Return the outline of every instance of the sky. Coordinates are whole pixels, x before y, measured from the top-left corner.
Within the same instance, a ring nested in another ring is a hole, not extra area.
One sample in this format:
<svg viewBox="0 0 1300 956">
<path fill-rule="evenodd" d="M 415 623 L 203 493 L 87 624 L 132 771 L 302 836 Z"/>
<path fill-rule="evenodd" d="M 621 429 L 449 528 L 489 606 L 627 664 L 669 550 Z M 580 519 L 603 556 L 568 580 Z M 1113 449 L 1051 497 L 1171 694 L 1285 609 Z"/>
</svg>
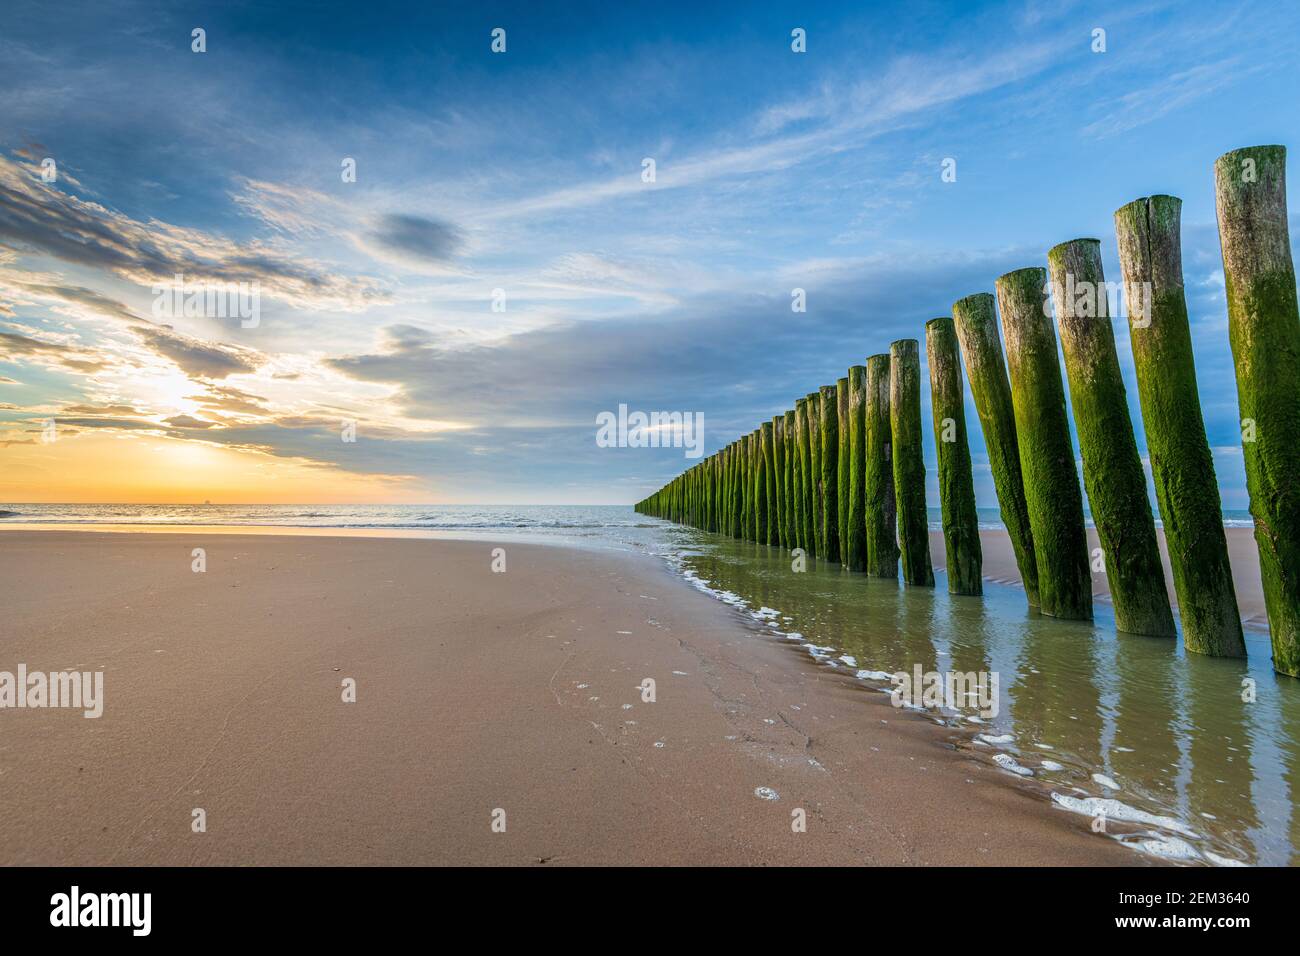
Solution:
<svg viewBox="0 0 1300 956">
<path fill-rule="evenodd" d="M 0 53 L 0 502 L 634 503 L 694 463 L 681 448 L 600 447 L 596 417 L 619 408 L 703 415 L 707 455 L 901 338 L 924 338 L 923 324 L 1012 269 L 1045 264 L 1049 247 L 1080 236 L 1100 238 L 1107 279 L 1119 279 L 1112 212 L 1144 194 L 1182 197 L 1184 270 L 1203 409 L 1226 508 L 1247 506 L 1214 205 L 1213 160 L 1237 146 L 1300 143 L 1300 7 L 1270 3 L 557 3 L 98 3 L 7 3 Z M 162 286 L 179 275 L 190 288 L 241 283 L 258 294 L 255 323 L 201 309 L 160 312 Z M 967 402 L 979 505 L 997 505 L 977 421 Z M 1114 326 L 1138 439 L 1145 453 L 1127 326 Z M 931 504 L 937 504 L 933 434 L 926 435 Z M 804 289 L 806 312 L 792 311 L 792 290 Z M 792 50 L 793 30 L 804 30 L 806 52 Z"/>
</svg>

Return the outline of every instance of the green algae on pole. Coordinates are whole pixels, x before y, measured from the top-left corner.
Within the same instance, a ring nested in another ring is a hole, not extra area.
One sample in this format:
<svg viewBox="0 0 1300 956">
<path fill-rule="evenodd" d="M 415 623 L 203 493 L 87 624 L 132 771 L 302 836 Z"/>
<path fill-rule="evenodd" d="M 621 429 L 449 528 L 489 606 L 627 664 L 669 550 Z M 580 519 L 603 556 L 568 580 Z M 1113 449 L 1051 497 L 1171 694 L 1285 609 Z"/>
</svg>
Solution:
<svg viewBox="0 0 1300 956">
<path fill-rule="evenodd" d="M 809 459 L 807 419 L 807 398 L 798 398 L 795 403 L 794 488 L 795 500 L 796 547 L 803 549 L 807 553 L 811 553 L 808 484 Z"/>
<path fill-rule="evenodd" d="M 750 532 L 751 540 L 758 542 L 762 540 L 764 532 L 762 469 L 761 464 L 761 430 L 755 429 L 750 436 L 750 450 L 749 477 L 751 496 L 751 516 L 752 520 Z"/>
<path fill-rule="evenodd" d="M 873 576 L 897 579 L 899 553 L 897 543 L 894 482 L 891 449 L 892 443 L 890 417 L 890 357 L 887 353 L 868 357 L 866 367 L 866 388 L 864 466 L 864 504 L 867 571 Z"/>
<path fill-rule="evenodd" d="M 820 386 L 819 442 L 820 446 L 819 462 L 821 491 L 821 510 L 822 520 L 819 553 L 827 561 L 839 561 L 838 472 L 838 430 L 837 391 L 835 386 Z"/>
<path fill-rule="evenodd" d="M 1003 524 L 1006 528 L 1029 604 L 1035 607 L 1039 605 L 1037 564 L 1022 475 L 1012 396 L 998 330 L 994 296 L 988 293 L 978 293 L 954 302 L 953 319 L 968 380 L 981 426 Z"/>
<path fill-rule="evenodd" d="M 1099 240 L 1077 239 L 1055 246 L 1048 254 L 1052 292 L 1079 445 L 1089 506 L 1102 548 L 1118 631 L 1160 637 L 1176 637 L 1176 633 L 1143 468 L 1136 442 L 1110 320 L 1107 289 L 1104 281 Z"/>
<path fill-rule="evenodd" d="M 1080 488 L 1078 482 L 1055 337 L 1051 319 L 1045 313 L 1046 271 L 1038 267 L 1008 272 L 996 281 L 997 302 L 1002 319 L 1021 467 L 1037 565 L 1040 609 L 1045 616 L 1089 621 L 1092 617 L 1091 578 Z"/>
<path fill-rule="evenodd" d="M 1256 146 L 1228 152 L 1215 161 L 1216 202 L 1229 320 L 1229 335 L 1235 367 L 1247 485 L 1260 558 L 1261 576 L 1276 672 L 1300 677 L 1300 316 L 1287 219 L 1285 180 L 1286 150 L 1281 146 Z"/>
<path fill-rule="evenodd" d="M 783 480 L 784 458 L 784 443 L 783 439 L 784 419 L 782 415 L 777 415 L 771 420 L 773 481 L 773 508 L 772 512 L 773 528 L 772 543 L 781 548 L 787 547 L 785 535 L 784 514 L 785 505 Z"/>
<path fill-rule="evenodd" d="M 836 557 L 844 567 L 848 566 L 846 551 L 848 534 L 847 527 L 848 503 L 848 416 L 849 382 L 847 377 L 838 378 L 836 385 L 836 429 L 837 437 L 836 460 L 836 485 L 837 495 L 836 506 L 839 553 Z"/>
<path fill-rule="evenodd" d="M 738 439 L 731 444 L 730 488 L 729 495 L 731 504 L 730 535 L 737 538 L 743 537 L 742 513 L 743 497 L 742 487 L 743 483 L 740 478 L 742 439 Z"/>
<path fill-rule="evenodd" d="M 795 413 L 792 408 L 783 414 L 783 440 L 785 451 L 785 472 L 784 476 L 785 496 L 785 522 L 786 548 L 792 550 L 797 546 L 795 461 L 797 456 Z"/>
<path fill-rule="evenodd" d="M 1244 657 L 1246 652 L 1223 524 L 1219 489 L 1201 412 L 1181 264 L 1180 227 L 1181 199 L 1160 195 L 1136 200 L 1114 213 L 1132 348 L 1149 458 L 1177 595 L 1185 645 L 1189 651 L 1221 657 Z"/>
<path fill-rule="evenodd" d="M 805 426 L 808 432 L 807 446 L 809 450 L 808 492 L 809 496 L 808 504 L 810 517 L 810 546 L 808 550 L 810 555 L 821 556 L 821 538 L 822 522 L 821 499 L 822 491 L 820 461 L 820 392 L 814 392 L 807 395 Z"/>
<path fill-rule="evenodd" d="M 973 483 L 973 475 L 965 423 L 963 386 L 957 338 L 953 318 L 932 319 L 926 326 L 927 360 L 930 380 L 932 415 L 936 442 L 939 488 L 949 593 L 962 595 L 982 594 L 982 553 Z"/>
<path fill-rule="evenodd" d="M 865 571 L 867 566 L 865 502 L 866 394 L 866 366 L 856 365 L 849 368 L 848 445 L 848 466 L 846 532 L 844 541 L 845 563 L 850 571 Z"/>
<path fill-rule="evenodd" d="M 763 452 L 763 478 L 765 509 L 764 542 L 771 546 L 779 546 L 779 542 L 775 512 L 777 507 L 775 482 L 773 436 L 773 423 L 765 420 L 760 427 Z"/>
<path fill-rule="evenodd" d="M 926 501 L 920 401 L 920 377 L 919 344 L 914 338 L 894 341 L 890 347 L 890 413 L 894 479 L 901 563 L 905 584 L 919 586 L 934 586 L 934 580 L 929 547 L 928 515 Z"/>
</svg>

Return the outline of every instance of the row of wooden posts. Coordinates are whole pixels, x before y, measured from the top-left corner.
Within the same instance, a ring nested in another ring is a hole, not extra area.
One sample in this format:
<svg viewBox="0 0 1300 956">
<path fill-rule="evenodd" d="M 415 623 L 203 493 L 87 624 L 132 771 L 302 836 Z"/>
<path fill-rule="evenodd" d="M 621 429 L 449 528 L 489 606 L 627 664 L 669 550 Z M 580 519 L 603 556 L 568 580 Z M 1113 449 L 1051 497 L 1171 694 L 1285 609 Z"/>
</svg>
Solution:
<svg viewBox="0 0 1300 956">
<path fill-rule="evenodd" d="M 1118 630 L 1138 635 L 1176 636 L 1143 469 L 1122 381 L 1097 239 L 1077 239 L 1051 249 L 1047 265 L 1010 272 L 996 281 L 996 294 L 968 295 L 925 328 L 949 592 L 965 596 L 982 593 L 982 556 L 964 412 L 962 365 L 978 412 L 1001 514 L 1030 604 L 1053 618 L 1092 619 L 1090 558 L 1057 344 L 1059 335 L 1090 510 L 1102 549 Z M 786 411 L 702 461 L 636 506 L 638 512 L 815 556 L 873 576 L 897 579 L 900 564 L 906 585 L 933 586 L 922 443 L 919 342 L 905 338 L 801 399 Z M 1261 146 L 1228 152 L 1215 163 L 1216 201 L 1249 496 L 1276 671 L 1300 677 L 1300 317 L 1287 223 L 1284 146 Z M 1136 376 L 1152 472 L 1187 649 L 1224 658 L 1246 655 L 1214 469 L 1201 412 L 1182 277 L 1179 198 L 1159 195 L 1136 200 L 1116 212 L 1115 221 Z"/>
</svg>

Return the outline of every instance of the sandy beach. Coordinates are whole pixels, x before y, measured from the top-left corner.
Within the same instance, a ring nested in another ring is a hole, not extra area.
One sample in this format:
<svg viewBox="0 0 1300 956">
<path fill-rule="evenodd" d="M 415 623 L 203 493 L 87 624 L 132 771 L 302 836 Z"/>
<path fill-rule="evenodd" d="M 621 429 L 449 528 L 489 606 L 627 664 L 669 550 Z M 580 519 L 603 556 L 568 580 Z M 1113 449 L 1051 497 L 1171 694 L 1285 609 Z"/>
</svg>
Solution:
<svg viewBox="0 0 1300 956">
<path fill-rule="evenodd" d="M 66 710 L 7 710 L 0 748 L 0 864 L 891 864 L 1143 865 L 1151 861 L 1089 831 L 1087 819 L 1053 810 L 990 764 L 951 747 L 945 729 L 894 707 L 847 674 L 814 664 L 800 648 L 755 631 L 734 611 L 676 578 L 658 560 L 627 553 L 511 543 L 281 535 L 137 534 L 10 530 L 0 535 L 0 568 L 7 590 L 0 668 L 104 670 L 104 712 L 97 720 Z M 505 547 L 507 572 L 492 572 L 492 550 Z M 190 570 L 195 547 L 206 548 L 206 572 Z M 807 832 L 792 832 L 792 810 L 806 812 Z M 346 678 L 356 680 L 356 703 L 342 700 Z M 656 702 L 641 699 L 645 678 L 655 681 Z M 191 828 L 196 808 L 206 815 L 206 833 Z M 505 833 L 491 827 L 497 809 L 505 811 Z"/>
</svg>

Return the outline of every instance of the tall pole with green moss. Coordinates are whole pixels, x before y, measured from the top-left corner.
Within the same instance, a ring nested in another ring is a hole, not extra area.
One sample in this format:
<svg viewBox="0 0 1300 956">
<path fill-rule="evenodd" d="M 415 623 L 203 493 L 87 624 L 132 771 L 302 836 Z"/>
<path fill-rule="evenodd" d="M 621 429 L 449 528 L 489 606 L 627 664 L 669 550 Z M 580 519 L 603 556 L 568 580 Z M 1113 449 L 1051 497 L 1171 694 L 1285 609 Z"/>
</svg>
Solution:
<svg viewBox="0 0 1300 956">
<path fill-rule="evenodd" d="M 772 418 L 772 452 L 774 489 L 773 514 L 774 543 L 781 548 L 786 548 L 784 521 L 784 510 L 785 506 L 783 478 L 784 456 L 784 443 L 783 439 L 784 421 L 783 416 L 777 415 Z"/>
<path fill-rule="evenodd" d="M 795 403 L 795 457 L 794 482 L 796 502 L 795 508 L 796 526 L 796 546 L 811 555 L 811 516 L 809 512 L 809 500 L 808 475 L 810 464 L 807 423 L 808 403 L 806 398 L 798 398 Z"/>
<path fill-rule="evenodd" d="M 1176 637 L 1176 632 L 1141 461 L 1130 416 L 1111 323 L 1098 240 L 1078 239 L 1058 245 L 1048 252 L 1051 286 L 1064 357 L 1090 510 L 1100 540 L 1118 629 L 1123 632 L 1161 637 Z"/>
<path fill-rule="evenodd" d="M 904 582 L 916 586 L 934 586 L 934 579 L 929 548 L 928 516 L 926 502 L 920 399 L 919 343 L 914 339 L 904 339 L 891 343 L 890 411 L 894 485 L 897 504 L 898 537 Z"/>
<path fill-rule="evenodd" d="M 1037 563 L 1040 609 L 1045 616 L 1089 621 L 1092 616 L 1092 594 L 1084 516 L 1052 319 L 1045 314 L 1046 271 L 1038 267 L 1009 272 L 996 281 L 997 301 L 1002 320 L 1023 480 Z"/>
<path fill-rule="evenodd" d="M 1006 528 L 1029 605 L 1039 606 L 1037 563 L 1020 462 L 1020 455 L 1011 390 L 998 329 L 994 295 L 979 292 L 953 304 L 953 319 L 968 380 L 981 426 L 1003 524 Z"/>
<path fill-rule="evenodd" d="M 973 483 L 973 473 L 966 432 L 964 394 L 957 338 L 953 318 L 932 319 L 926 326 L 927 355 L 938 466 L 938 476 L 949 593 L 963 595 L 982 594 L 982 552 Z"/>
<path fill-rule="evenodd" d="M 866 518 L 865 513 L 865 460 L 866 438 L 867 373 L 866 366 L 856 365 L 849 368 L 848 443 L 848 467 L 846 533 L 844 544 L 846 555 L 846 566 L 852 571 L 865 571 L 867 566 Z"/>
<path fill-rule="evenodd" d="M 805 422 L 808 433 L 809 463 L 808 504 L 810 516 L 810 543 L 809 554 L 821 557 L 822 535 L 822 509 L 821 500 L 822 492 L 820 458 L 820 425 L 821 407 L 820 392 L 813 392 L 806 396 L 806 417 Z"/>
<path fill-rule="evenodd" d="M 1243 657 L 1246 653 L 1223 525 L 1219 491 L 1213 461 L 1202 418 L 1181 265 L 1180 223 L 1181 199 L 1159 195 L 1133 201 L 1114 213 L 1133 355 L 1148 450 L 1187 650 L 1214 656 Z"/>
<path fill-rule="evenodd" d="M 1276 672 L 1300 677 L 1300 317 L 1297 306 L 1297 287 L 1289 237 L 1285 183 L 1286 150 L 1281 146 L 1260 146 L 1235 150 L 1220 157 L 1215 164 L 1217 214 L 1224 270 L 1230 339 L 1235 368 L 1247 482 Z"/>
<path fill-rule="evenodd" d="M 848 568 L 847 549 L 848 531 L 847 527 L 848 505 L 848 438 L 848 420 L 849 382 L 847 376 L 836 380 L 836 424 L 837 438 L 836 461 L 836 478 L 837 500 L 836 505 L 839 552 L 838 559 L 844 567 Z"/>
<path fill-rule="evenodd" d="M 821 535 L 819 553 L 826 561 L 839 561 L 838 474 L 838 419 L 836 386 L 820 386 L 820 414 L 818 427 L 820 450 L 819 459 L 821 494 Z"/>
<path fill-rule="evenodd" d="M 743 461 L 744 437 L 740 436 L 735 440 L 733 450 L 732 473 L 733 525 L 732 536 L 738 538 L 744 538 L 744 500 Z"/>
<path fill-rule="evenodd" d="M 774 456 L 772 452 L 772 421 L 765 421 L 760 427 L 763 434 L 763 545 L 777 545 L 776 524 L 776 470 Z"/>
<path fill-rule="evenodd" d="M 896 517 L 890 412 L 890 357 L 888 353 L 871 356 L 867 360 L 866 410 L 865 415 L 866 434 L 864 482 L 865 516 L 868 573 L 874 576 L 897 579 L 899 554 L 897 542 Z"/>
<path fill-rule="evenodd" d="M 786 548 L 791 550 L 798 546 L 797 515 L 797 483 L 795 479 L 795 465 L 797 458 L 797 434 L 795 413 L 792 408 L 783 414 L 783 439 L 785 450 L 785 465 L 784 469 Z"/>
</svg>

